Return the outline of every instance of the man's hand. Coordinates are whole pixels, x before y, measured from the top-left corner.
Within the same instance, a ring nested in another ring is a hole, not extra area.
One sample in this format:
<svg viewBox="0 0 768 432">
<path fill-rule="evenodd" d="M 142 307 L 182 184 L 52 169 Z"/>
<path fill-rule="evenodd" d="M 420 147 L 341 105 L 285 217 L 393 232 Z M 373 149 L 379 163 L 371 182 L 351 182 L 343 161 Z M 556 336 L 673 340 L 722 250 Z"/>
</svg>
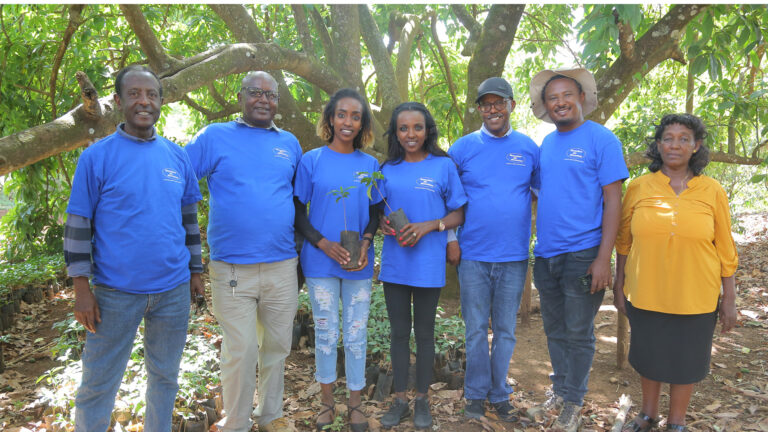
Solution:
<svg viewBox="0 0 768 432">
<path fill-rule="evenodd" d="M 204 296 L 204 288 L 202 280 L 200 273 L 191 273 L 190 281 L 190 285 L 191 303 L 196 305 L 197 298 L 203 296 Z"/>
<path fill-rule="evenodd" d="M 328 241 L 326 238 L 323 238 L 318 242 L 317 247 L 319 248 L 329 257 L 341 265 L 347 264 L 350 260 L 350 255 L 348 251 L 342 247 L 340 243 Z"/>
<path fill-rule="evenodd" d="M 88 277 L 78 276 L 73 278 L 73 283 L 75 290 L 75 300 L 74 313 L 75 319 L 85 327 L 88 332 L 96 333 L 96 324 L 101 322 L 99 308 L 95 297 L 90 288 Z"/>
<path fill-rule="evenodd" d="M 459 265 L 461 258 L 461 249 L 459 245 L 458 241 L 447 242 L 446 259 L 450 264 L 457 267 Z"/>
<path fill-rule="evenodd" d="M 592 275 L 592 282 L 590 292 L 593 294 L 601 290 L 603 290 L 611 286 L 612 276 L 611 268 L 609 259 L 607 260 L 597 258 L 592 262 L 586 273 Z"/>
</svg>

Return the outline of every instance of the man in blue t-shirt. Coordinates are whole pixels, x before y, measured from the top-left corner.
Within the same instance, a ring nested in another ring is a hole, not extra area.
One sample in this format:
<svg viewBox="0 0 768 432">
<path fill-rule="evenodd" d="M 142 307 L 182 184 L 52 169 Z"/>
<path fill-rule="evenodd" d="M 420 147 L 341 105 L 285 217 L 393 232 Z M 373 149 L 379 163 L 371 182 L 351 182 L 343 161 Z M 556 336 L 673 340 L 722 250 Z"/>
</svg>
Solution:
<svg viewBox="0 0 768 432">
<path fill-rule="evenodd" d="M 478 88 L 477 106 L 483 120 L 481 129 L 458 139 L 447 152 L 457 165 L 460 178 L 468 199 L 465 209 L 465 221 L 459 233 L 461 252 L 458 274 L 461 296 L 462 313 L 466 327 L 465 335 L 467 363 L 464 390 L 466 400 L 465 415 L 470 418 L 481 418 L 485 412 L 485 400 L 490 402 L 500 419 L 513 422 L 519 417 L 508 401 L 513 390 L 507 379 L 509 366 L 516 342 L 515 333 L 516 317 L 522 294 L 528 263 L 531 217 L 531 184 L 539 164 L 539 149 L 530 138 L 512 129 L 508 120 L 515 106 L 511 85 L 502 78 L 495 77 L 485 80 Z M 490 316 L 493 338 L 490 356 L 487 335 Z"/>
<path fill-rule="evenodd" d="M 221 364 L 224 408 L 227 414 L 221 425 L 223 431 L 251 431 L 251 414 L 256 415 L 260 430 L 273 431 L 289 430 L 282 415 L 285 359 L 290 353 L 293 324 L 298 302 L 297 259 L 294 236 L 294 207 L 292 182 L 302 154 L 301 148 L 294 135 L 276 127 L 273 121 L 277 111 L 279 98 L 277 81 L 265 71 L 247 73 L 237 96 L 243 115 L 234 121 L 211 124 L 201 130 L 185 148 L 198 177 L 206 178 L 210 195 L 210 206 L 207 236 L 211 259 L 209 267 L 214 314 L 223 329 Z M 254 413 L 253 402 L 258 370 L 258 406 Z"/>
<path fill-rule="evenodd" d="M 73 279 L 75 292 L 74 316 L 88 331 L 82 357 L 83 373 L 75 401 L 75 431 L 106 431 L 109 427 L 115 400 L 140 322 L 144 319 L 144 350 L 148 376 L 144 430 L 170 431 L 180 362 L 186 338 L 190 304 L 190 290 L 193 297 L 203 295 L 200 235 L 196 219 L 196 203 L 201 197 L 197 181 L 186 153 L 177 145 L 156 134 L 154 126 L 159 117 L 162 103 L 162 87 L 156 75 L 144 66 L 129 66 L 119 72 L 115 80 L 115 104 L 125 117 L 115 133 L 100 140 L 84 150 L 78 161 L 67 211 L 68 215 L 65 230 L 64 251 L 68 274 Z"/>
<path fill-rule="evenodd" d="M 530 87 L 533 113 L 540 119 L 555 124 L 556 130 L 544 138 L 541 148 L 538 204 L 534 275 L 535 285 L 540 294 L 541 311 L 553 372 L 550 377 L 554 384 L 543 407 L 561 409 L 553 431 L 577 431 L 581 420 L 580 413 L 587 385 L 595 348 L 593 323 L 603 298 L 605 288 L 611 284 L 611 256 L 619 224 L 621 203 L 621 184 L 629 175 L 623 158 L 621 144 L 614 134 L 601 125 L 583 118 L 597 107 L 596 83 L 590 71 L 580 69 L 541 72 L 532 79 Z"/>
</svg>

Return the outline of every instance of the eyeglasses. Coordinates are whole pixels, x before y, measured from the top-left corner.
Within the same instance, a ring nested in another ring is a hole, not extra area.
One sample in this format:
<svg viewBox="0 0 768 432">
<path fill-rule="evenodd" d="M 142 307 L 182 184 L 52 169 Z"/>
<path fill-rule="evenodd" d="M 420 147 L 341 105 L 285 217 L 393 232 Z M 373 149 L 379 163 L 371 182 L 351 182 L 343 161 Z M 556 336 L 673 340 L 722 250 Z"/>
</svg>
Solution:
<svg viewBox="0 0 768 432">
<path fill-rule="evenodd" d="M 266 96 L 269 101 L 278 101 L 279 97 L 278 93 L 273 91 L 266 90 L 256 87 L 244 87 L 240 90 L 250 97 L 254 98 L 259 99 L 263 96 Z"/>
<path fill-rule="evenodd" d="M 478 104 L 478 108 L 481 112 L 486 113 L 491 111 L 491 107 L 494 107 L 498 111 L 505 109 L 507 105 L 507 99 L 499 99 L 492 103 L 487 102 Z"/>
</svg>

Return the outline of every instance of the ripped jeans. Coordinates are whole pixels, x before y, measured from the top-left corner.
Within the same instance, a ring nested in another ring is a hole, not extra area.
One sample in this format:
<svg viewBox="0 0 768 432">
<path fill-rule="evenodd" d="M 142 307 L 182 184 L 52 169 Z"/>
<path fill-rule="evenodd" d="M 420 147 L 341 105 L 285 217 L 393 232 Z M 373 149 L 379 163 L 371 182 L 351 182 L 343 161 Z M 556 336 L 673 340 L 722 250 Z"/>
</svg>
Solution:
<svg viewBox="0 0 768 432">
<path fill-rule="evenodd" d="M 316 370 L 315 379 L 322 384 L 334 383 L 337 378 L 337 344 L 339 337 L 339 298 L 342 303 L 342 322 L 347 388 L 351 391 L 361 390 L 365 385 L 365 365 L 367 346 L 367 326 L 369 311 L 372 279 L 354 280 L 335 278 L 307 278 L 306 280 L 309 292 L 315 328 L 315 354 Z"/>
</svg>

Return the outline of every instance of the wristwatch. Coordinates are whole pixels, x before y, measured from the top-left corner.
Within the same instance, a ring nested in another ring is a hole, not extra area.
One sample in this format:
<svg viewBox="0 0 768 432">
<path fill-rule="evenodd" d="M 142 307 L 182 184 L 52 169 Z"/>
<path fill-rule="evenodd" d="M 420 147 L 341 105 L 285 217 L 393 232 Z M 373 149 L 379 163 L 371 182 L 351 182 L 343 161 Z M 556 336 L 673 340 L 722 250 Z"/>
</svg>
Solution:
<svg viewBox="0 0 768 432">
<path fill-rule="evenodd" d="M 445 229 L 446 228 L 444 222 L 441 220 L 443 219 L 438 219 L 438 230 L 439 232 L 443 232 Z"/>
</svg>

